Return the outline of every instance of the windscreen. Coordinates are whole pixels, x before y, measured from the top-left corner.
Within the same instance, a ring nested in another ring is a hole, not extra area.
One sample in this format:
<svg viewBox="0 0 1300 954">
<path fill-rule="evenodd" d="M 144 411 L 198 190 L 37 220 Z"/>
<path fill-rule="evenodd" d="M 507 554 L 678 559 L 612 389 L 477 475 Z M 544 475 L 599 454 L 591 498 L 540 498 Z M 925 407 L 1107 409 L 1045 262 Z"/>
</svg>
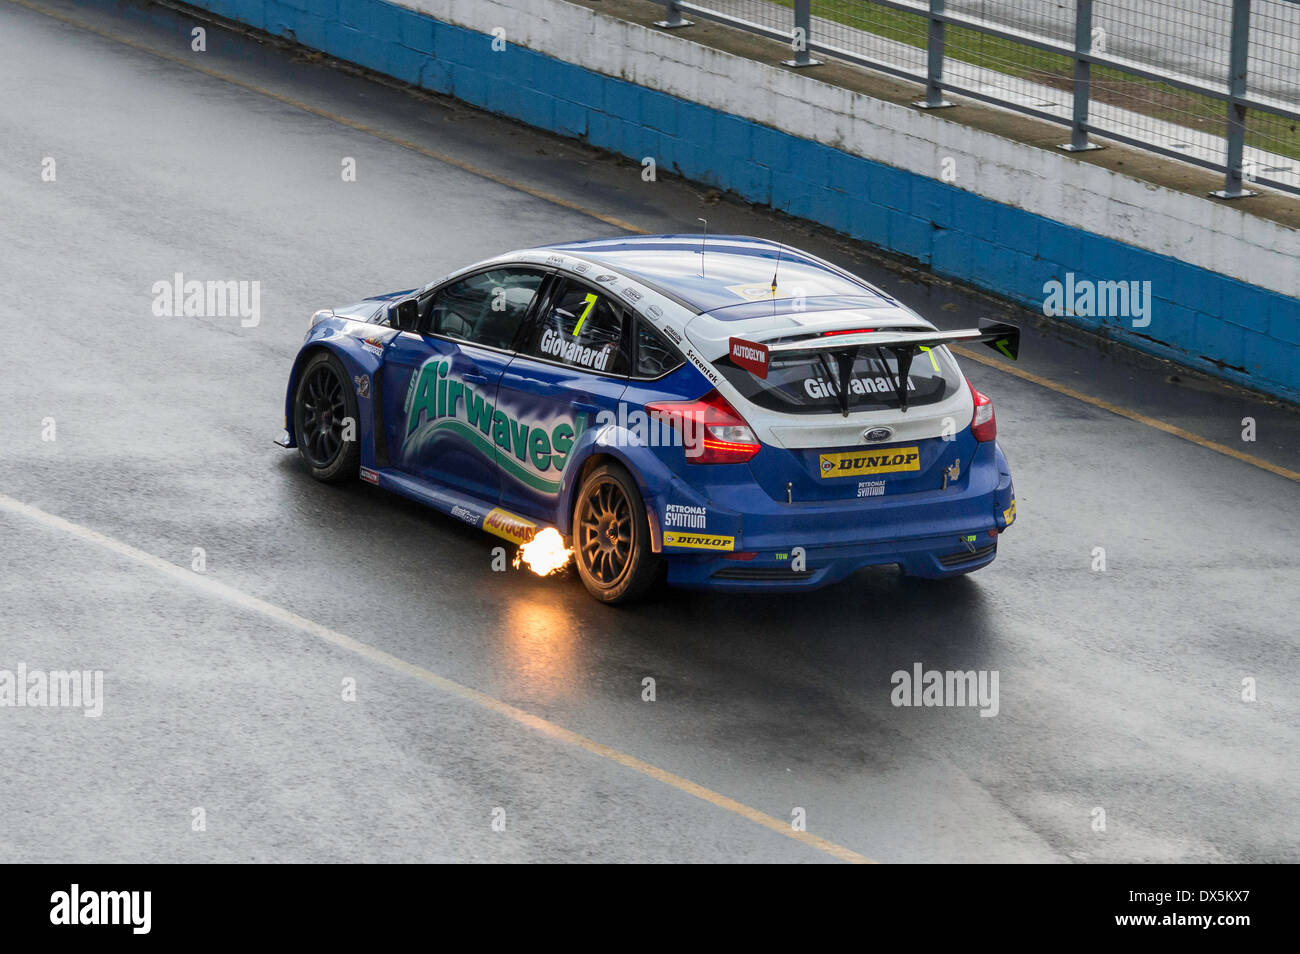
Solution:
<svg viewBox="0 0 1300 954">
<path fill-rule="evenodd" d="M 766 380 L 736 365 L 726 356 L 715 362 L 715 366 L 746 399 L 760 407 L 783 413 L 840 413 L 837 363 L 829 352 L 805 353 L 786 356 L 773 355 Z M 897 367 L 895 356 L 876 348 L 869 352 L 864 349 L 855 362 L 849 384 L 849 411 L 856 412 L 898 408 L 899 402 L 895 386 Z M 963 378 L 954 360 L 944 346 L 920 351 L 913 358 L 908 377 L 908 407 L 938 403 L 953 395 L 963 384 Z"/>
</svg>

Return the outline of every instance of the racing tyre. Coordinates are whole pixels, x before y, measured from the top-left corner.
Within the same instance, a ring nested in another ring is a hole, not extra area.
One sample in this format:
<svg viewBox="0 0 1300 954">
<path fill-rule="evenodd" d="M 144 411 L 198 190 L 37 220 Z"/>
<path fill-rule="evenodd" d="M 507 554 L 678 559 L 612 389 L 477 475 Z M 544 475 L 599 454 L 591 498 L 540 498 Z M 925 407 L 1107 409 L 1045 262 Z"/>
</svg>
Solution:
<svg viewBox="0 0 1300 954">
<path fill-rule="evenodd" d="M 324 350 L 309 359 L 299 376 L 293 403 L 295 437 L 298 449 L 312 476 L 319 481 L 334 483 L 355 478 L 359 473 L 360 446 L 358 437 L 359 422 L 356 398 L 345 371 L 336 357 Z M 345 440 L 348 419 L 353 422 L 351 440 Z"/>
<path fill-rule="evenodd" d="M 644 595 L 655 581 L 661 561 L 651 550 L 649 528 L 643 501 L 630 474 L 621 465 L 610 463 L 595 467 L 586 477 L 577 495 L 573 525 L 575 560 L 582 581 L 589 593 L 602 602 L 612 604 L 631 602 Z"/>
</svg>

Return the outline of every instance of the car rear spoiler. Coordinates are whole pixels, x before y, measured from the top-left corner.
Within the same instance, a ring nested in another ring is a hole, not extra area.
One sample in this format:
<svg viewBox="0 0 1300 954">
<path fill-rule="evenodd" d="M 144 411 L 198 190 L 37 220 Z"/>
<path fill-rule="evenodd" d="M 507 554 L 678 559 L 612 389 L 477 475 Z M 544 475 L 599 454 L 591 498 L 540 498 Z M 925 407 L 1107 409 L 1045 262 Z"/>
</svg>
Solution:
<svg viewBox="0 0 1300 954">
<path fill-rule="evenodd" d="M 1012 360 L 1018 359 L 1020 334 L 1018 326 L 981 318 L 980 328 L 951 331 L 913 331 L 893 329 L 833 332 L 815 337 L 767 345 L 734 337 L 730 338 L 729 356 L 732 362 L 761 378 L 766 378 L 773 356 L 815 355 L 822 364 L 835 388 L 843 415 L 848 416 L 849 390 L 847 384 L 854 364 L 861 353 L 875 351 L 883 356 L 885 351 L 895 357 L 898 372 L 891 376 L 903 413 L 907 410 L 907 378 L 914 355 L 929 348 L 966 341 L 981 342 Z M 831 374 L 828 358 L 835 363 L 837 375 Z"/>
</svg>

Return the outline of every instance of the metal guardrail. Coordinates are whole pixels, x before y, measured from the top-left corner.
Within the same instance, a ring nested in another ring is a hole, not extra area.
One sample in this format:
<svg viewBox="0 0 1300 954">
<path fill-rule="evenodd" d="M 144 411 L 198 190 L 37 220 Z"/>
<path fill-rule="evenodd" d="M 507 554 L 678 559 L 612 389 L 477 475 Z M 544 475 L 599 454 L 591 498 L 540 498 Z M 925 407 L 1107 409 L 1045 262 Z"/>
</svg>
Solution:
<svg viewBox="0 0 1300 954">
<path fill-rule="evenodd" d="M 1059 0 L 1051 5 L 1040 0 L 710 0 L 706 3 L 667 2 L 662 28 L 690 27 L 689 14 L 787 43 L 794 54 L 785 66 L 816 67 L 815 55 L 835 57 L 923 85 L 922 109 L 952 106 L 943 94 L 957 94 L 1069 127 L 1071 151 L 1102 148 L 1090 139 L 1098 136 L 1225 173 L 1224 188 L 1211 194 L 1226 200 L 1254 194 L 1245 185 L 1254 182 L 1300 195 L 1300 0 Z"/>
</svg>

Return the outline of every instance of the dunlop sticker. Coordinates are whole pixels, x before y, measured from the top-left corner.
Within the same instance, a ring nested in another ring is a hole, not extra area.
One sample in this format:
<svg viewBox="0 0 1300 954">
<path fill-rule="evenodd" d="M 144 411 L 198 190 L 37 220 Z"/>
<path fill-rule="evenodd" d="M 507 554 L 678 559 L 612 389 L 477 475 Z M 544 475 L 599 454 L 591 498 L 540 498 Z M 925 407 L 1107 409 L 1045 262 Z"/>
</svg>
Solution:
<svg viewBox="0 0 1300 954">
<path fill-rule="evenodd" d="M 735 546 L 734 537 L 728 536 L 695 534 L 671 531 L 665 531 L 662 545 L 674 547 L 711 550 L 733 551 Z"/>
<path fill-rule="evenodd" d="M 898 472 L 919 471 L 919 449 L 916 445 L 879 450 L 846 452 L 820 455 L 820 477 L 831 478 Z"/>
</svg>

